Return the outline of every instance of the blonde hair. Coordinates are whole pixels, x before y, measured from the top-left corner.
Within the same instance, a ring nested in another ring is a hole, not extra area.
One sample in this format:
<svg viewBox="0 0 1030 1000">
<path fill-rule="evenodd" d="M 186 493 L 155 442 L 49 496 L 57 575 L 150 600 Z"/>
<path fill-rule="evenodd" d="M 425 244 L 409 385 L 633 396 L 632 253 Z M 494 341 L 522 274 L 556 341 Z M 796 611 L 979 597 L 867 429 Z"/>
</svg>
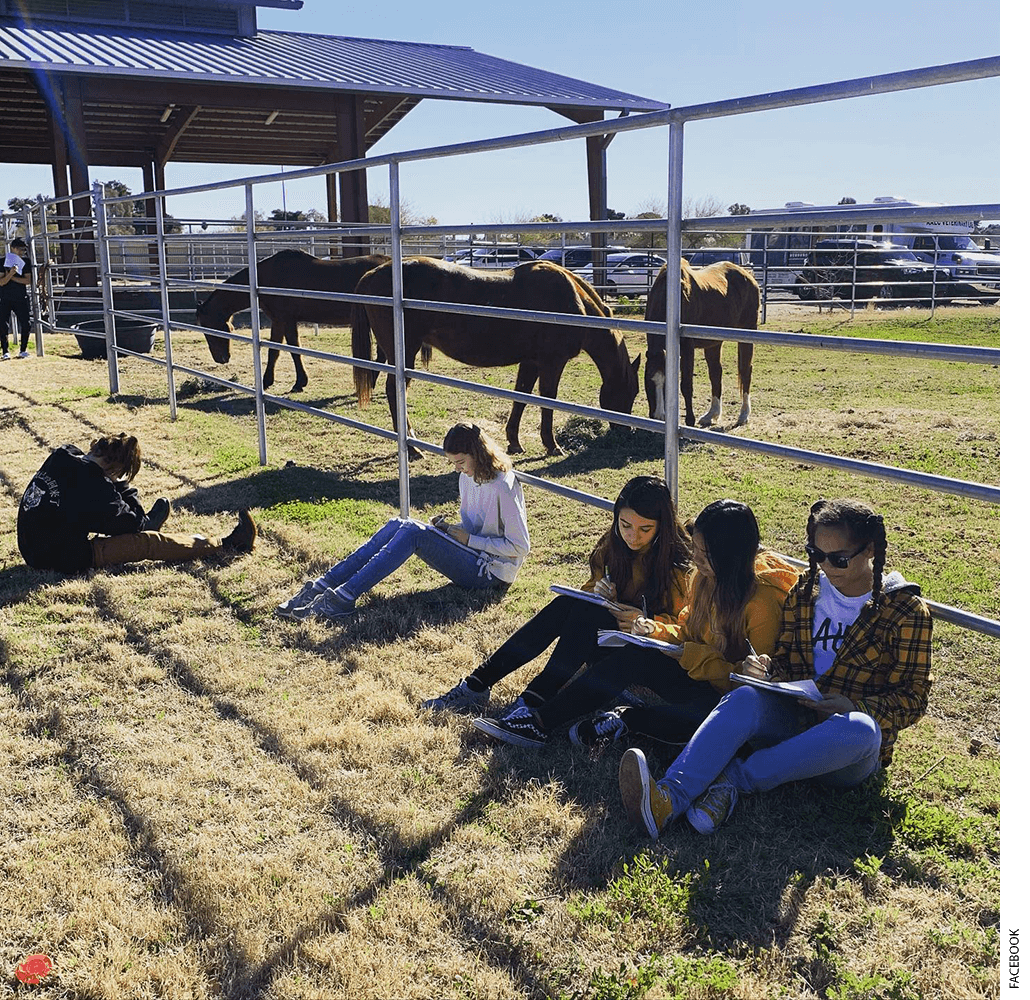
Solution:
<svg viewBox="0 0 1030 1000">
<path fill-rule="evenodd" d="M 443 441 L 443 450 L 449 454 L 468 454 L 473 461 L 473 479 L 480 484 L 491 481 L 500 473 L 507 473 L 512 467 L 511 461 L 496 442 L 475 424 L 462 422 L 453 426 L 447 433 Z"/>
<path fill-rule="evenodd" d="M 112 479 L 130 481 L 135 477 L 141 466 L 141 453 L 137 438 L 123 432 L 117 435 L 107 436 L 96 439 L 91 445 L 90 454 L 102 460 L 107 468 Z"/>
</svg>

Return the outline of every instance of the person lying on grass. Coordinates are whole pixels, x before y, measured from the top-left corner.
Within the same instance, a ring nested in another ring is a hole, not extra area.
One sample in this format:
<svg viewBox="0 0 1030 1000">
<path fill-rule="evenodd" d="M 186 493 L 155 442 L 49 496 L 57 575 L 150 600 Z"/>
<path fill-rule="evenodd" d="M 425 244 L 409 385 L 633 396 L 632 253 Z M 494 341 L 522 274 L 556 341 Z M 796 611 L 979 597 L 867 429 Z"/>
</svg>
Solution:
<svg viewBox="0 0 1030 1000">
<path fill-rule="evenodd" d="M 687 536 L 677 519 L 670 492 L 664 482 L 652 476 L 638 476 L 627 482 L 615 502 L 613 520 L 589 556 L 590 577 L 580 590 L 606 598 L 607 606 L 564 594 L 555 598 L 470 674 L 447 693 L 422 704 L 426 709 L 481 710 L 488 704 L 492 685 L 539 655 L 558 639 L 544 670 L 537 675 L 507 714 L 519 719 L 557 694 L 584 663 L 593 664 L 610 652 L 598 644 L 598 630 L 629 629 L 634 619 L 643 614 L 642 606 L 651 608 L 656 615 L 673 616 L 683 603 L 689 556 Z"/>
<path fill-rule="evenodd" d="M 358 550 L 315 580 L 308 581 L 294 597 L 276 606 L 278 616 L 300 620 L 310 617 L 336 622 L 355 613 L 357 599 L 414 555 L 461 587 L 476 590 L 504 589 L 512 583 L 531 548 L 523 492 L 508 460 L 495 441 L 474 424 L 458 423 L 447 432 L 443 442 L 444 455 L 459 474 L 460 517 L 454 525 L 437 516 L 430 525 L 411 518 L 393 518 Z"/>
<path fill-rule="evenodd" d="M 159 532 L 170 512 L 170 501 L 160 497 L 146 513 L 134 488 L 129 485 L 139 471 L 142 459 L 138 439 L 122 433 L 97 439 L 86 454 L 70 443 L 55 449 L 32 478 L 21 499 L 17 520 L 18 546 L 28 566 L 72 575 L 89 569 L 146 560 L 172 562 L 252 551 L 257 530 L 249 511 L 239 510 L 237 525 L 231 534 L 220 540 L 199 536 L 172 535 Z"/>
<path fill-rule="evenodd" d="M 783 603 L 798 574 L 781 556 L 761 550 L 758 524 L 752 510 L 742 502 L 726 499 L 709 504 L 697 517 L 690 532 L 694 567 L 688 575 L 685 604 L 676 622 L 655 620 L 642 614 L 631 621 L 629 630 L 683 647 L 679 654 L 629 644 L 604 650 L 604 654 L 546 701 L 522 707 L 498 719 L 476 719 L 474 727 L 504 742 L 527 746 L 542 745 L 551 732 L 566 728 L 573 719 L 609 704 L 628 684 L 646 688 L 676 708 L 680 739 L 684 742 L 730 686 L 729 675 L 753 648 L 771 653 L 780 630 Z M 584 745 L 596 743 L 597 728 L 589 721 L 569 728 L 571 741 Z M 659 722 L 668 722 L 660 708 L 639 708 L 645 728 L 652 711 Z"/>
<path fill-rule="evenodd" d="M 822 699 L 797 698 L 744 684 L 725 695 L 660 780 L 655 781 L 639 748 L 628 749 L 621 760 L 619 784 L 630 821 L 656 838 L 674 820 L 683 815 L 697 832 L 711 834 L 731 813 L 740 795 L 769 790 L 788 781 L 811 779 L 835 788 L 854 787 L 890 762 L 898 732 L 923 717 L 931 685 L 931 618 L 917 585 L 906 582 L 898 571 L 883 575 L 887 545 L 882 517 L 859 500 L 818 501 L 811 509 L 807 527 L 808 571 L 792 590 L 784 609 L 783 626 L 773 656 L 749 656 L 744 665 L 747 674 L 770 681 L 813 681 Z M 738 755 L 745 743 L 757 748 L 746 758 Z"/>
</svg>

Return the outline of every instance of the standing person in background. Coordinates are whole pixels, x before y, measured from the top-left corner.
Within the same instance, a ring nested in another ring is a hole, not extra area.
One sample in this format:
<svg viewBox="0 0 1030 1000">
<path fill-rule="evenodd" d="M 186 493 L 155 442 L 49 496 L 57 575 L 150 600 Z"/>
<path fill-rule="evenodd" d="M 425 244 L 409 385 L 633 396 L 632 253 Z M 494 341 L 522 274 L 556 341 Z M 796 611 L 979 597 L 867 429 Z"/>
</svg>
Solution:
<svg viewBox="0 0 1030 1000">
<path fill-rule="evenodd" d="M 20 358 L 28 358 L 28 344 L 30 328 L 29 307 L 27 287 L 32 281 L 32 265 L 29 258 L 27 245 L 23 239 L 16 238 L 11 241 L 4 263 L 3 273 L 0 277 L 0 360 L 9 360 L 8 327 L 12 313 L 17 319 L 20 330 Z"/>
<path fill-rule="evenodd" d="M 859 500 L 819 500 L 811 509 L 806 534 L 810 568 L 790 593 L 785 607 L 782 630 L 773 656 L 748 656 L 744 672 L 769 681 L 813 680 L 823 698 L 814 701 L 743 685 L 724 696 L 659 782 L 652 778 L 642 751 L 627 749 L 620 766 L 620 788 L 630 821 L 657 838 L 670 821 L 682 815 L 701 834 L 713 833 L 731 813 L 740 795 L 766 791 L 786 782 L 813 779 L 833 788 L 852 788 L 890 763 L 898 731 L 917 722 L 925 712 L 931 685 L 931 616 L 916 587 L 896 571 L 883 575 L 887 545 L 882 517 Z M 737 754 L 746 743 L 758 748 L 744 759 Z"/>
<path fill-rule="evenodd" d="M 278 605 L 275 613 L 282 617 L 300 619 L 313 616 L 334 622 L 354 614 L 357 599 L 414 555 L 463 588 L 478 590 L 506 588 L 514 579 L 530 548 L 530 543 L 523 492 L 509 460 L 497 444 L 475 424 L 460 423 L 450 428 L 442 444 L 447 459 L 459 474 L 460 518 L 454 525 L 437 516 L 430 525 L 411 518 L 393 518 L 367 542 L 316 580 L 308 581 L 294 597 Z"/>
<path fill-rule="evenodd" d="M 56 448 L 31 480 L 20 502 L 17 522 L 18 546 L 28 566 L 71 574 L 94 568 L 146 560 L 171 562 L 252 551 L 257 529 L 248 511 L 241 509 L 237 526 L 231 534 L 220 541 L 201 536 L 168 535 L 159 531 L 170 512 L 170 501 L 160 497 L 148 513 L 142 507 L 136 490 L 129 485 L 141 466 L 141 454 L 137 438 L 124 434 L 96 439 L 87 454 L 71 444 Z"/>
</svg>

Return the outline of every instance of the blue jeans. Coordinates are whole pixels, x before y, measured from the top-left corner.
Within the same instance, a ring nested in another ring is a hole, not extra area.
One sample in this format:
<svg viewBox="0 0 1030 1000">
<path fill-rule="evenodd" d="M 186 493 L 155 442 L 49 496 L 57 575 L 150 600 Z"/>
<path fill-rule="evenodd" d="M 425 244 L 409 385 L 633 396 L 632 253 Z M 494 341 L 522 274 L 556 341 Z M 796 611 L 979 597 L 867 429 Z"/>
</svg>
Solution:
<svg viewBox="0 0 1030 1000">
<path fill-rule="evenodd" d="M 723 697 L 658 783 L 669 790 L 676 815 L 682 815 L 724 769 L 732 783 L 743 793 L 768 790 L 786 782 L 816 778 L 829 786 L 845 788 L 859 784 L 878 768 L 881 737 L 879 726 L 869 715 L 856 711 L 833 715 L 812 725 L 813 712 L 798 705 L 795 699 L 744 685 Z M 746 743 L 763 746 L 743 761 L 734 759 L 739 748 Z"/>
<path fill-rule="evenodd" d="M 469 589 L 484 589 L 499 586 L 499 582 L 479 565 L 479 552 L 421 522 L 410 519 L 393 518 L 368 541 L 347 558 L 327 571 L 318 581 L 343 600 L 352 602 L 389 575 L 414 554 L 424 562 L 460 586 Z"/>
</svg>

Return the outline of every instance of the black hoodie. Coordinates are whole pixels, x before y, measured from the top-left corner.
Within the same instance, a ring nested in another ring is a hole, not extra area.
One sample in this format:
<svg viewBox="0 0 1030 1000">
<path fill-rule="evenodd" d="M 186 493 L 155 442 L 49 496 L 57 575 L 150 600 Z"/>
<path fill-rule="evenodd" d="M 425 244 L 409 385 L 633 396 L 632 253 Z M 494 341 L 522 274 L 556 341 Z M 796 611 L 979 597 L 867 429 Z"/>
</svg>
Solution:
<svg viewBox="0 0 1030 1000">
<path fill-rule="evenodd" d="M 79 572 L 92 567 L 92 551 L 88 536 L 92 533 L 113 535 L 143 531 L 146 515 L 135 489 L 127 484 L 109 480 L 101 467 L 73 445 L 65 445 L 54 450 L 30 482 L 20 502 L 17 522 L 18 546 L 27 565 L 39 569 L 52 569 L 67 573 Z"/>
</svg>

